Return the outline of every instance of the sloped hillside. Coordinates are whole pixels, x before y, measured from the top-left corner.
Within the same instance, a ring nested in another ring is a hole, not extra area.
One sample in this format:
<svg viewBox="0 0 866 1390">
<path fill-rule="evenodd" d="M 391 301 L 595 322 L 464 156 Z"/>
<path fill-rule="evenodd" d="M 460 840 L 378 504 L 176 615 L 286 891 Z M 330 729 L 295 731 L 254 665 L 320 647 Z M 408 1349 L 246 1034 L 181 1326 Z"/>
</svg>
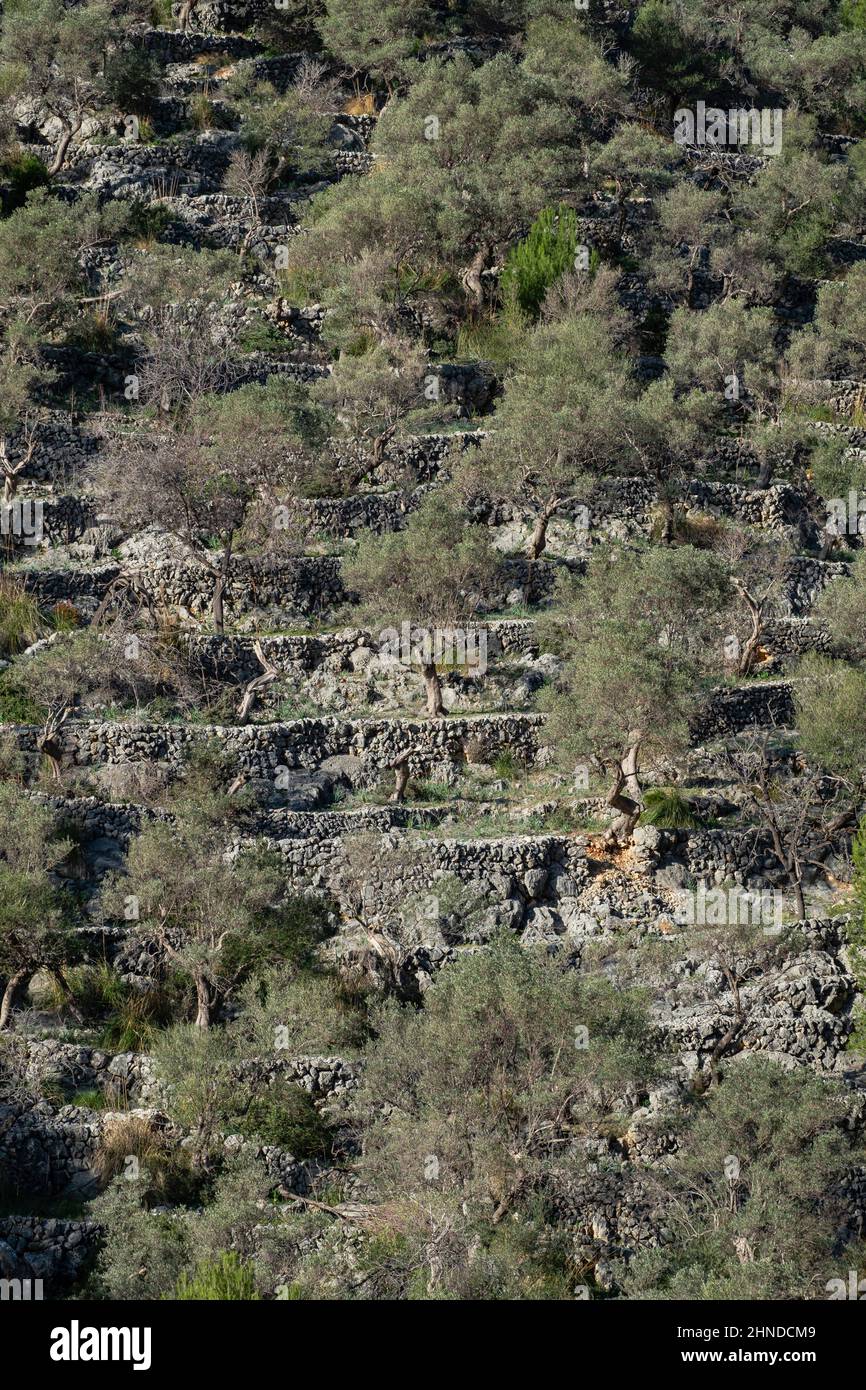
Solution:
<svg viewBox="0 0 866 1390">
<path fill-rule="evenodd" d="M 859 1261 L 866 1204 L 866 806 L 866 11 L 861 0 L 793 0 L 720 9 L 704 0 L 182 0 L 3 0 L 0 45 L 0 1278 L 43 1280 L 52 1297 L 83 1299 L 818 1300 Z"/>
</svg>

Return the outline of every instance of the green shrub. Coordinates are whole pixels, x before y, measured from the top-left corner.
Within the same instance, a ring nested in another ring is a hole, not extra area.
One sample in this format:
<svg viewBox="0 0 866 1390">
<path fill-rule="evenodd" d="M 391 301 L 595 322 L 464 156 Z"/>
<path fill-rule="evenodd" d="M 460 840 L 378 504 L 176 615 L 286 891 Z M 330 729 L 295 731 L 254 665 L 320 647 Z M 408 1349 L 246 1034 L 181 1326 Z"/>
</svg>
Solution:
<svg viewBox="0 0 866 1390">
<path fill-rule="evenodd" d="M 78 1107 L 95 1110 L 107 1108 L 107 1100 L 105 1094 L 97 1089 L 90 1088 L 77 1091 L 71 1095 L 66 1103 Z"/>
<path fill-rule="evenodd" d="M 50 620 L 54 630 L 59 633 L 69 633 L 81 626 L 81 614 L 74 604 L 62 600 L 53 607 L 50 614 Z"/>
<path fill-rule="evenodd" d="M 165 989 L 135 990 L 120 982 L 122 992 L 106 1018 L 100 1037 L 100 1046 L 109 1050 L 122 1052 L 147 1050 L 159 1030 L 170 1023 L 172 1016 L 172 999 Z"/>
<path fill-rule="evenodd" d="M 276 1145 L 300 1159 L 326 1155 L 330 1146 L 330 1132 L 308 1093 L 297 1085 L 285 1084 L 253 1096 L 248 1108 L 238 1124 L 239 1131 L 247 1137 L 257 1139 L 262 1143 Z"/>
<path fill-rule="evenodd" d="M 454 790 L 447 782 L 425 779 L 416 783 L 414 789 L 415 799 L 426 802 L 439 803 L 449 800 Z"/>
<path fill-rule="evenodd" d="M 675 1150 L 658 1174 L 673 1237 L 657 1249 L 643 1249 L 614 1271 L 626 1298 L 657 1300 L 753 1300 L 806 1299 L 824 1296 L 825 1280 L 837 1262 L 846 1270 L 849 1262 L 840 1251 L 844 1240 L 844 1179 L 858 1149 L 845 1093 L 805 1067 L 787 1072 L 778 1064 L 753 1056 L 730 1068 L 721 1083 L 685 1114 Z M 729 1177 L 731 1155 L 737 1160 L 736 1177 Z"/>
<path fill-rule="evenodd" d="M 100 1182 L 106 1185 L 119 1176 L 137 1181 L 142 1200 L 171 1204 L 194 1200 L 201 1195 L 202 1171 L 194 1167 L 189 1150 L 176 1144 L 155 1127 L 148 1116 L 141 1113 L 129 1112 L 106 1116 L 93 1164 L 93 1170 Z M 137 1167 L 130 1166 L 133 1159 Z"/>
<path fill-rule="evenodd" d="M 23 206 L 30 191 L 48 184 L 49 178 L 47 168 L 41 160 L 33 154 L 22 151 L 9 157 L 0 164 L 0 188 L 2 188 L 2 211 L 5 216 Z"/>
<path fill-rule="evenodd" d="M 227 119 L 222 108 L 210 100 L 206 93 L 204 91 L 197 93 L 190 101 L 190 122 L 194 129 L 201 131 L 227 128 Z"/>
<path fill-rule="evenodd" d="M 245 329 L 239 341 L 239 345 L 242 351 L 249 353 L 257 352 L 270 353 L 285 350 L 287 346 L 286 338 L 273 326 L 263 320 L 257 320 Z"/>
<path fill-rule="evenodd" d="M 501 369 L 506 369 L 512 366 L 524 345 L 526 329 L 526 320 L 515 304 L 505 306 L 496 317 L 460 325 L 457 337 L 456 356 L 461 360 L 467 359 L 488 362 Z"/>
<path fill-rule="evenodd" d="M 576 814 L 566 806 L 558 806 L 546 814 L 535 814 L 528 816 L 525 823 L 527 832 L 541 834 L 570 833 L 579 828 L 585 828 L 585 818 Z"/>
<path fill-rule="evenodd" d="M 29 724 L 42 722 L 46 714 L 45 708 L 32 700 L 16 686 L 13 675 L 5 671 L 0 677 L 0 723 Z"/>
<path fill-rule="evenodd" d="M 169 984 L 142 990 L 134 988 L 120 977 L 104 960 L 97 965 L 85 965 L 68 972 L 68 982 L 78 1008 L 87 1020 L 95 1020 L 101 1027 L 98 1046 L 111 1052 L 145 1051 L 153 1041 L 157 1031 L 170 1023 L 175 1000 Z"/>
<path fill-rule="evenodd" d="M 498 755 L 491 765 L 498 779 L 510 782 L 518 778 L 522 769 L 519 761 L 512 751 L 506 750 Z"/>
<path fill-rule="evenodd" d="M 170 1297 L 181 1271 L 190 1263 L 188 1222 L 178 1212 L 150 1211 L 143 1201 L 142 1184 L 119 1176 L 91 1204 L 89 1212 L 99 1223 L 104 1234 L 92 1280 L 92 1296 L 99 1298 L 149 1300 Z"/>
<path fill-rule="evenodd" d="M 561 206 L 543 209 L 533 224 L 526 238 L 509 251 L 501 279 L 502 292 L 505 303 L 516 302 L 522 312 L 533 319 L 538 317 L 547 290 L 565 272 L 574 267 L 577 250 L 577 232 L 576 215 L 572 209 Z"/>
<path fill-rule="evenodd" d="M 182 1271 L 172 1296 L 178 1301 L 251 1301 L 260 1299 L 256 1291 L 254 1267 L 251 1261 L 244 1261 L 234 1252 L 224 1252 L 219 1258 L 200 1263 L 192 1276 Z"/>
<path fill-rule="evenodd" d="M 163 204 L 159 202 L 146 203 L 137 199 L 131 206 L 128 225 L 129 235 L 134 239 L 141 239 L 147 241 L 155 241 L 159 239 L 172 220 L 171 211 Z"/>
<path fill-rule="evenodd" d="M 106 96 L 113 106 L 122 113 L 142 115 L 152 110 L 160 92 L 160 69 L 155 57 L 142 47 L 136 46 L 117 50 L 107 58 L 102 84 Z"/>
<path fill-rule="evenodd" d="M 676 787 L 652 788 L 646 792 L 644 800 L 645 808 L 640 817 L 640 824 L 670 829 L 683 828 L 697 828 L 703 823 L 686 796 Z"/>
<path fill-rule="evenodd" d="M 839 18 L 845 28 L 856 31 L 866 31 L 866 0 L 842 0 L 839 12 Z"/>
<path fill-rule="evenodd" d="M 92 309 L 85 311 L 79 318 L 75 320 L 66 336 L 66 344 L 90 352 L 101 353 L 114 351 L 117 345 L 117 328 L 106 306 L 97 305 Z"/>
</svg>

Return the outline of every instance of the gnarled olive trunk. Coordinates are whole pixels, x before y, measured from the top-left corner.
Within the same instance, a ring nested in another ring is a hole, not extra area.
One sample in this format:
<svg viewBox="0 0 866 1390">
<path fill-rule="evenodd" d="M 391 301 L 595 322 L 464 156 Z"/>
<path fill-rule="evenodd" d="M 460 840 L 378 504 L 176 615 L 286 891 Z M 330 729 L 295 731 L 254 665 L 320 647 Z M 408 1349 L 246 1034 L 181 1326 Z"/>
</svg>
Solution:
<svg viewBox="0 0 866 1390">
<path fill-rule="evenodd" d="M 74 995 L 61 968 L 52 968 L 50 973 L 64 998 L 65 1005 L 77 1023 L 82 1026 L 84 1020 L 76 1002 Z"/>
<path fill-rule="evenodd" d="M 12 973 L 7 980 L 0 1005 L 0 1031 L 9 1030 L 13 1025 L 13 1011 L 23 994 L 33 972 L 27 968 Z"/>
<path fill-rule="evenodd" d="M 659 502 L 662 517 L 659 541 L 666 546 L 672 544 L 674 536 L 674 507 L 671 498 L 662 495 Z"/>
<path fill-rule="evenodd" d="M 247 683 L 241 700 L 237 708 L 236 716 L 238 724 L 242 725 L 246 723 L 261 691 L 278 678 L 279 672 L 265 655 L 264 650 L 260 641 L 255 641 L 254 646 L 255 654 L 262 668 L 261 672 Z"/>
<path fill-rule="evenodd" d="M 839 535 L 825 527 L 821 533 L 821 541 L 818 559 L 823 560 L 828 559 L 838 547 L 840 538 Z"/>
<path fill-rule="evenodd" d="M 405 750 L 398 755 L 390 765 L 395 774 L 395 788 L 389 800 L 394 804 L 401 804 L 404 800 L 410 776 L 409 763 L 411 755 L 410 750 Z"/>
<path fill-rule="evenodd" d="M 183 0 L 178 17 L 178 26 L 181 32 L 185 33 L 187 31 L 190 19 L 197 6 L 198 0 Z"/>
<path fill-rule="evenodd" d="M 752 632 L 744 644 L 738 667 L 737 674 L 743 678 L 751 674 L 760 645 L 761 629 Z"/>
<path fill-rule="evenodd" d="M 77 128 L 70 125 L 64 124 L 54 160 L 48 170 L 49 177 L 54 177 L 63 168 L 70 145 Z"/>
<path fill-rule="evenodd" d="M 195 978 L 197 1006 L 197 1012 L 195 1020 L 195 1026 L 202 1029 L 209 1029 L 211 1022 L 213 1003 L 212 992 L 206 979 L 202 975 Z"/>
<path fill-rule="evenodd" d="M 463 270 L 460 275 L 461 284 L 464 290 L 471 298 L 476 309 L 480 308 L 484 299 L 483 283 L 481 277 L 486 266 L 490 251 L 489 245 L 483 244 L 475 253 L 471 261 Z"/>
<path fill-rule="evenodd" d="M 527 549 L 528 558 L 533 561 L 538 559 L 546 546 L 547 532 L 550 516 L 545 512 L 540 515 L 536 520 Z"/>
<path fill-rule="evenodd" d="M 764 604 L 753 596 L 738 579 L 734 578 L 734 586 L 748 608 L 750 620 L 750 632 L 742 647 L 737 667 L 737 674 L 743 678 L 751 674 L 760 647 L 764 632 Z"/>
<path fill-rule="evenodd" d="M 630 841 L 642 809 L 642 795 L 638 774 L 638 762 L 641 739 L 639 735 L 632 734 L 626 751 L 618 766 L 614 784 L 607 798 L 607 804 L 620 813 L 619 818 L 611 825 L 609 834 L 612 839 L 620 843 Z"/>
<path fill-rule="evenodd" d="M 224 599 L 227 588 L 232 559 L 233 538 L 230 536 L 226 544 L 220 564 L 214 575 L 214 584 L 212 596 L 212 617 L 215 633 L 220 636 L 224 635 Z"/>
<path fill-rule="evenodd" d="M 527 545 L 527 556 L 530 561 L 537 560 L 545 549 L 547 541 L 547 533 L 550 521 L 561 505 L 563 499 L 557 496 L 545 503 L 535 521 L 532 534 Z"/>
<path fill-rule="evenodd" d="M 220 636 L 224 635 L 224 597 L 226 586 L 226 580 L 223 574 L 218 574 L 215 579 L 212 600 L 212 616 L 215 633 Z"/>
<path fill-rule="evenodd" d="M 422 672 L 425 681 L 427 704 L 427 714 L 431 717 L 439 717 L 444 716 L 445 710 L 442 698 L 441 684 L 438 672 L 434 663 L 430 662 L 423 665 Z"/>
<path fill-rule="evenodd" d="M 377 467 L 383 462 L 386 448 L 388 444 L 394 436 L 397 427 L 396 421 L 374 438 L 372 448 L 372 464 L 373 468 Z"/>
<path fill-rule="evenodd" d="M 770 457 L 765 457 L 760 464 L 755 486 L 758 489 L 764 489 L 768 488 L 772 480 L 774 469 L 774 462 Z"/>
</svg>

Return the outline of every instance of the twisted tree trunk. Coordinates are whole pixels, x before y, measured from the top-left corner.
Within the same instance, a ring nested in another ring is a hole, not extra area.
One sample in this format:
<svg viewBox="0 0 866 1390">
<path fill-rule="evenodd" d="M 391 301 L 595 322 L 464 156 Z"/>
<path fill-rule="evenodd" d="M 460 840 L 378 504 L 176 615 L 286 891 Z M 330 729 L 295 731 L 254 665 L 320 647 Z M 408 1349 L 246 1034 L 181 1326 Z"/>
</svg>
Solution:
<svg viewBox="0 0 866 1390">
<path fill-rule="evenodd" d="M 617 842 L 628 842 L 631 838 L 642 809 L 642 796 L 638 776 L 638 760 L 641 740 L 639 736 L 631 735 L 632 740 L 618 766 L 614 785 L 607 797 L 607 804 L 620 813 L 619 819 L 612 824 L 608 833 L 611 839 Z"/>
<path fill-rule="evenodd" d="M 486 266 L 490 250 L 488 244 L 483 244 L 478 248 L 469 264 L 464 268 L 460 275 L 460 281 L 463 288 L 473 301 L 476 309 L 480 308 L 483 302 L 483 283 L 481 277 Z"/>
<path fill-rule="evenodd" d="M 751 627 L 750 633 L 743 646 L 738 663 L 737 674 L 744 677 L 751 673 L 764 631 L 764 605 L 751 594 L 740 581 L 734 578 L 734 586 L 743 599 L 749 611 Z"/>
<path fill-rule="evenodd" d="M 20 969 L 8 977 L 0 1005 L 0 1031 L 8 1030 L 13 1026 L 12 1017 L 13 1011 L 33 973 L 30 969 Z"/>
<path fill-rule="evenodd" d="M 233 535 L 228 536 L 221 561 L 214 575 L 214 584 L 212 598 L 212 616 L 216 635 L 224 636 L 224 598 L 228 583 L 232 559 Z"/>
<path fill-rule="evenodd" d="M 178 27 L 183 34 L 187 32 L 190 19 L 197 6 L 198 0 L 183 0 L 178 17 Z"/>
<path fill-rule="evenodd" d="M 278 671 L 264 655 L 261 643 L 258 639 L 254 644 L 254 650 L 257 658 L 263 669 L 261 673 L 249 681 L 237 710 L 237 722 L 242 725 L 246 723 L 258 697 L 259 692 L 278 677 Z"/>
<path fill-rule="evenodd" d="M 391 763 L 389 768 L 395 772 L 395 786 L 389 801 L 394 804 L 400 804 L 404 801 L 410 775 L 409 768 L 409 761 L 412 753 L 408 750 L 404 750 Z"/>
<path fill-rule="evenodd" d="M 440 678 L 435 664 L 430 662 L 423 665 L 422 670 L 426 688 L 427 704 L 427 714 L 431 717 L 443 717 L 445 712 L 442 696 Z"/>
<path fill-rule="evenodd" d="M 64 165 L 72 138 L 80 128 L 81 122 L 77 122 L 74 126 L 68 122 L 63 121 L 61 131 L 61 136 L 54 159 L 48 170 L 49 177 L 55 177 L 60 171 Z"/>
<path fill-rule="evenodd" d="M 204 976 L 198 974 L 195 979 L 197 1006 L 197 1012 L 195 1020 L 195 1027 L 203 1029 L 209 1029 L 211 1023 L 213 1000 L 210 988 Z"/>
</svg>

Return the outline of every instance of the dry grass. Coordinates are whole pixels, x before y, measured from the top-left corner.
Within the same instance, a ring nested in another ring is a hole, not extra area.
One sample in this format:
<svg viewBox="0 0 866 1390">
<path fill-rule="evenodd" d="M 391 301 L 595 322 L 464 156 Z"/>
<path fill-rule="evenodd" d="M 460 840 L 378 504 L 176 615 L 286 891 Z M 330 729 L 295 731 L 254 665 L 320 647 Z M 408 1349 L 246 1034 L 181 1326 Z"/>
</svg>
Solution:
<svg viewBox="0 0 866 1390">
<path fill-rule="evenodd" d="M 0 656 L 10 656 L 28 646 L 45 634 L 45 625 L 41 617 L 37 602 L 24 588 L 21 583 L 0 573 Z"/>
<path fill-rule="evenodd" d="M 376 114 L 375 98 L 372 93 L 361 93 L 346 102 L 343 108 L 344 114 L 361 116 L 366 115 L 372 116 Z"/>
<path fill-rule="evenodd" d="M 106 1117 L 99 1146 L 94 1159 L 93 1169 L 101 1183 L 106 1183 L 119 1174 L 129 1170 L 129 1159 L 136 1159 L 139 1167 L 150 1171 L 164 1162 L 167 1155 L 165 1141 L 147 1116 L 131 1112 L 123 1114 L 112 1114 Z"/>
</svg>

